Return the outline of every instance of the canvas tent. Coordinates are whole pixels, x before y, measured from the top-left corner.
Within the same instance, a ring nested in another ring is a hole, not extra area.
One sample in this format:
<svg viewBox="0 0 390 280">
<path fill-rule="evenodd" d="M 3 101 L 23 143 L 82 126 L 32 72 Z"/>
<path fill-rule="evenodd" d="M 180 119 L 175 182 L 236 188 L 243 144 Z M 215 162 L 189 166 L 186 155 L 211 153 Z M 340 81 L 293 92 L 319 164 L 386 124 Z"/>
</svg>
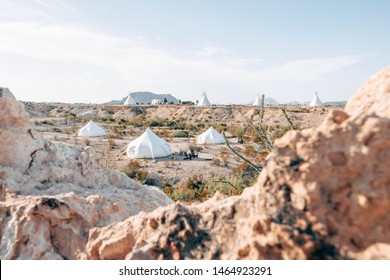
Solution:
<svg viewBox="0 0 390 280">
<path fill-rule="evenodd" d="M 264 105 L 273 106 L 279 105 L 278 104 L 278 103 L 275 99 L 268 97 L 266 98 L 264 98 Z M 260 106 L 261 104 L 261 97 L 258 95 L 255 100 L 253 104 L 251 105 L 256 106 Z"/>
<path fill-rule="evenodd" d="M 211 104 L 207 97 L 206 93 L 203 93 L 201 98 L 198 104 L 196 105 L 199 106 L 211 106 Z"/>
<path fill-rule="evenodd" d="M 260 106 L 261 104 L 261 99 L 259 95 L 258 94 L 253 104 L 253 106 Z"/>
<path fill-rule="evenodd" d="M 225 143 L 225 140 L 222 134 L 219 133 L 211 126 L 208 130 L 201 134 L 197 136 L 197 143 L 200 144 L 206 144 L 204 143 L 213 144 L 220 144 Z"/>
<path fill-rule="evenodd" d="M 125 101 L 123 105 L 136 105 L 136 103 L 134 99 L 132 98 L 131 94 L 129 94 Z"/>
<path fill-rule="evenodd" d="M 322 106 L 323 106 L 323 104 L 320 100 L 316 92 L 315 95 L 312 100 L 309 106 L 311 107 Z"/>
<path fill-rule="evenodd" d="M 91 120 L 83 127 L 78 131 L 78 136 L 95 137 L 100 136 L 104 136 L 105 134 L 105 133 L 104 129 L 103 129 L 97 125 Z"/>
<path fill-rule="evenodd" d="M 139 137 L 128 144 L 126 149 L 126 153 L 129 158 L 156 158 L 165 157 L 171 155 L 171 149 L 169 144 L 165 141 L 154 134 L 150 128 L 147 128 L 145 132 Z"/>
</svg>

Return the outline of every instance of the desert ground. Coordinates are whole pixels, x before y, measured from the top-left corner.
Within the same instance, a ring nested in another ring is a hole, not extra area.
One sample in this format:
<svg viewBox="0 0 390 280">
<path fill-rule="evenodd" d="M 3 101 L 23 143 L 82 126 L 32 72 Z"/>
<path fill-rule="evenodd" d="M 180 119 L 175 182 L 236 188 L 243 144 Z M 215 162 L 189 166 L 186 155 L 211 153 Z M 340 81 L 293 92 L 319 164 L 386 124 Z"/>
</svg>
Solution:
<svg viewBox="0 0 390 280">
<path fill-rule="evenodd" d="M 187 180 L 197 181 L 222 182 L 228 189 L 232 186 L 231 182 L 225 182 L 242 172 L 241 166 L 245 162 L 230 151 L 225 144 L 215 145 L 209 144 L 197 145 L 195 137 L 206 130 L 212 125 L 219 131 L 225 131 L 226 135 L 231 146 L 256 164 L 261 166 L 267 154 L 264 144 L 256 135 L 249 121 L 255 126 L 259 126 L 261 110 L 260 106 L 222 106 L 202 107 L 183 105 L 139 105 L 135 106 L 82 104 L 39 103 L 25 102 L 24 104 L 31 118 L 32 126 L 46 139 L 84 146 L 91 146 L 100 156 L 100 160 L 108 167 L 121 170 L 130 162 L 136 161 L 136 174 L 131 177 L 143 184 L 154 185 L 163 189 L 173 200 L 204 200 L 211 197 L 214 192 L 205 197 L 196 199 L 187 192 L 172 194 L 172 190 L 185 186 Z M 272 139 L 282 136 L 289 128 L 288 120 L 283 115 L 282 108 L 286 112 L 296 130 L 316 127 L 321 123 L 325 116 L 333 107 L 281 106 L 264 106 L 262 125 L 267 128 L 267 132 Z M 158 159 L 143 159 L 133 160 L 128 158 L 125 153 L 125 148 L 128 143 L 142 134 L 148 126 L 158 135 L 163 138 L 172 146 L 172 156 Z M 99 137 L 78 137 L 76 132 L 91 119 L 105 130 L 107 136 Z M 189 151 L 190 147 L 195 147 L 198 151 L 198 158 L 185 159 L 182 152 Z M 240 182 L 239 190 L 224 190 L 225 194 L 239 194 L 245 186 Z M 258 174 L 255 172 L 244 182 L 250 186 Z M 91 112 L 91 117 L 79 117 L 83 112 Z M 240 132 L 244 141 L 241 145 L 237 142 Z"/>
</svg>

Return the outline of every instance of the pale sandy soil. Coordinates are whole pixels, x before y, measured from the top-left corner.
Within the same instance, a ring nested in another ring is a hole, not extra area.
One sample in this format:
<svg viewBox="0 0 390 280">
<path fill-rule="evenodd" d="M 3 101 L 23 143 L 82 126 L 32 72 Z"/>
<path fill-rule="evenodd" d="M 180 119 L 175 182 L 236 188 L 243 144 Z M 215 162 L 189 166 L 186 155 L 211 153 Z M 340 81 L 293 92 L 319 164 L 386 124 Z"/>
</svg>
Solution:
<svg viewBox="0 0 390 280">
<path fill-rule="evenodd" d="M 191 106 L 168 105 L 164 106 L 138 106 L 134 108 L 123 106 L 117 106 L 60 104 L 28 103 L 26 107 L 32 117 L 32 122 L 37 130 L 42 133 L 44 138 L 85 146 L 92 146 L 101 157 L 103 164 L 116 168 L 126 165 L 129 160 L 122 151 L 129 142 L 139 136 L 144 131 L 145 127 L 138 128 L 127 124 L 125 129 L 130 135 L 124 135 L 121 139 L 114 137 L 110 141 L 108 136 L 102 137 L 78 137 L 75 132 L 87 122 L 90 118 L 79 118 L 75 121 L 69 117 L 69 113 L 76 115 L 91 109 L 95 111 L 100 118 L 104 117 L 131 120 L 140 112 L 145 114 L 145 120 L 156 120 L 160 119 L 177 120 L 193 124 L 204 123 L 206 129 L 211 125 L 223 124 L 228 126 L 237 125 L 243 126 L 246 122 L 246 117 L 256 124 L 259 120 L 259 109 L 248 106 L 217 106 L 209 108 L 202 108 Z M 218 177 L 222 178 L 232 175 L 232 169 L 243 162 L 229 151 L 227 167 L 222 163 L 218 166 L 212 163 L 213 156 L 221 159 L 220 148 L 226 145 L 212 145 L 202 146 L 203 150 L 199 153 L 199 157 L 192 160 L 185 160 L 179 155 L 179 151 L 188 151 L 188 142 L 196 140 L 192 138 L 171 138 L 165 138 L 172 148 L 173 156 L 154 160 L 140 160 L 144 170 L 148 171 L 159 187 L 163 187 L 167 185 L 174 186 L 181 183 L 191 176 L 200 175 L 205 178 Z M 323 119 L 325 115 L 331 108 L 327 107 L 315 108 L 290 106 L 285 108 L 288 115 L 298 129 L 302 129 L 317 126 Z M 270 125 L 272 129 L 277 129 L 288 124 L 279 107 L 266 107 L 263 121 L 265 125 Z M 96 123 L 105 129 L 107 133 L 113 135 L 112 129 L 114 124 Z M 237 139 L 229 139 L 235 146 L 243 149 L 242 145 L 237 144 Z M 261 146 L 254 143 L 245 143 L 254 146 L 256 150 L 261 150 Z M 109 150 L 109 141 L 116 144 Z M 152 128 L 156 131 L 160 128 Z"/>
</svg>

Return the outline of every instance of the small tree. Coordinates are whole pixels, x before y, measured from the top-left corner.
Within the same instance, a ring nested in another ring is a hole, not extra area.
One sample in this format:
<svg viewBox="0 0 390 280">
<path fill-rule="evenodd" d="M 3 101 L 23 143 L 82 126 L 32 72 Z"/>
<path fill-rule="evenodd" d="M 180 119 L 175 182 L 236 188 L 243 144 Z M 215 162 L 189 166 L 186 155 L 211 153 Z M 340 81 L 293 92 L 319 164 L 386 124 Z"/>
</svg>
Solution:
<svg viewBox="0 0 390 280">
<path fill-rule="evenodd" d="M 168 102 L 167 98 L 165 97 L 164 96 L 163 103 L 165 104 L 169 103 Z"/>
</svg>

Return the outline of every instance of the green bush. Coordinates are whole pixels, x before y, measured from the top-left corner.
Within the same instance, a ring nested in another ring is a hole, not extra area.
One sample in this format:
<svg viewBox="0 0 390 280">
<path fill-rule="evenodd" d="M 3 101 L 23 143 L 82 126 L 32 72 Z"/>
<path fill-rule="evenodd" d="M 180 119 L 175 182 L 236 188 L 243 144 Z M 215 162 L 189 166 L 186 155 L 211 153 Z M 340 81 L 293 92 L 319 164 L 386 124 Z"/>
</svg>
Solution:
<svg viewBox="0 0 390 280">
<path fill-rule="evenodd" d="M 252 185 L 255 179 L 257 174 L 244 175 L 242 172 L 238 175 L 233 176 L 226 178 L 212 178 L 205 180 L 200 176 L 193 176 L 189 178 L 183 183 L 176 187 L 165 187 L 163 190 L 169 197 L 175 201 L 183 201 L 188 202 L 201 201 L 205 201 L 209 199 L 214 196 L 217 191 L 227 196 L 231 196 L 240 195 L 246 186 Z"/>
<path fill-rule="evenodd" d="M 152 127 L 160 127 L 164 126 L 164 122 L 162 121 L 160 121 L 154 120 L 150 122 L 149 126 Z"/>
<path fill-rule="evenodd" d="M 55 124 L 53 122 L 48 120 L 44 120 L 43 122 L 42 120 L 42 124 L 51 125 L 51 126 Z"/>
<path fill-rule="evenodd" d="M 189 137 L 189 132 L 184 130 L 180 130 L 178 131 L 174 131 L 173 136 L 173 137 L 184 138 Z"/>
<path fill-rule="evenodd" d="M 143 170 L 139 161 L 135 160 L 129 162 L 126 166 L 121 167 L 117 170 L 125 174 L 130 178 L 135 180 L 142 184 L 151 185 L 155 185 L 155 180 L 149 177 L 149 173 L 145 170 Z"/>
<path fill-rule="evenodd" d="M 287 126 L 283 126 L 283 127 L 273 132 L 271 136 L 272 141 L 273 141 L 278 138 L 282 137 L 286 132 L 290 130 L 291 129 Z"/>
</svg>

